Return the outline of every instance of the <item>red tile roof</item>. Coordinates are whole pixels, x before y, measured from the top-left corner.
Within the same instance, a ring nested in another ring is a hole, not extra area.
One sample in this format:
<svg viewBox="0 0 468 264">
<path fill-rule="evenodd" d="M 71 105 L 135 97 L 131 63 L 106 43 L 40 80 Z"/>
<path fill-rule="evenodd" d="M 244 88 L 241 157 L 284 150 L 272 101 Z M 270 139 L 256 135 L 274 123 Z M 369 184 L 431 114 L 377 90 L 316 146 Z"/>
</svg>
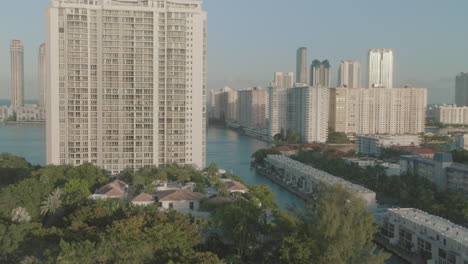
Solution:
<svg viewBox="0 0 468 264">
<path fill-rule="evenodd" d="M 436 153 L 437 151 L 433 149 L 425 148 L 416 147 L 412 146 L 398 146 L 398 148 L 409 151 L 413 153 L 415 153 L 423 155 L 432 155 Z"/>
<path fill-rule="evenodd" d="M 280 147 L 276 147 L 276 150 L 280 151 L 285 152 L 293 151 L 294 149 L 292 147 L 286 146 L 278 146 Z"/>
<path fill-rule="evenodd" d="M 147 194 L 145 193 L 141 193 L 141 194 L 137 196 L 133 199 L 132 198 L 132 202 L 153 202 L 155 201 L 152 195 Z"/>
<path fill-rule="evenodd" d="M 97 190 L 97 194 L 98 194 L 115 197 L 116 196 L 121 196 L 125 194 L 125 188 L 127 187 L 126 183 L 125 183 L 121 181 L 117 180 L 104 186 Z"/>
<path fill-rule="evenodd" d="M 248 188 L 246 186 L 239 182 L 235 181 L 228 181 L 230 182 L 226 182 L 227 187 L 228 187 L 227 191 L 248 191 Z"/>
<path fill-rule="evenodd" d="M 156 197 L 157 195 L 158 201 L 198 201 L 203 199 L 204 195 L 200 193 L 192 192 L 187 190 L 177 189 L 178 190 L 173 190 L 161 191 L 157 192 Z"/>
</svg>

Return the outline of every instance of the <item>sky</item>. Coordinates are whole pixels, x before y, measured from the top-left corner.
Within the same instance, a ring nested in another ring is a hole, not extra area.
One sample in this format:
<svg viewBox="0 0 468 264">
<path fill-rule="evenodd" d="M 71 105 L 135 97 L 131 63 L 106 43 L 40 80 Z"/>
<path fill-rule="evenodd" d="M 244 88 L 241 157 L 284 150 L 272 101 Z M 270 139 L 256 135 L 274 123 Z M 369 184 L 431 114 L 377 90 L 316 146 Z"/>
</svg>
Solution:
<svg viewBox="0 0 468 264">
<path fill-rule="evenodd" d="M 208 14 L 208 89 L 220 89 L 227 85 L 236 89 L 254 86 L 267 86 L 272 79 L 274 71 L 295 71 L 295 52 L 298 47 L 307 47 L 309 64 L 313 59 L 328 59 L 332 66 L 332 84 L 336 85 L 339 62 L 346 59 L 358 60 L 362 65 L 363 70 L 362 75 L 363 85 L 366 79 L 367 55 L 368 50 L 374 48 L 393 48 L 395 55 L 394 85 L 401 87 L 406 84 L 429 89 L 428 103 L 454 103 L 455 76 L 460 72 L 468 72 L 468 16 L 466 12 L 468 8 L 468 0 L 393 0 L 389 1 L 377 0 L 204 0 L 204 7 Z M 0 16 L 0 98 L 10 98 L 10 66 L 9 43 L 11 39 L 22 39 L 25 45 L 25 87 L 26 99 L 34 99 L 38 98 L 37 63 L 39 46 L 44 40 L 44 7 L 49 0 L 16 0 L 3 2 Z"/>
</svg>

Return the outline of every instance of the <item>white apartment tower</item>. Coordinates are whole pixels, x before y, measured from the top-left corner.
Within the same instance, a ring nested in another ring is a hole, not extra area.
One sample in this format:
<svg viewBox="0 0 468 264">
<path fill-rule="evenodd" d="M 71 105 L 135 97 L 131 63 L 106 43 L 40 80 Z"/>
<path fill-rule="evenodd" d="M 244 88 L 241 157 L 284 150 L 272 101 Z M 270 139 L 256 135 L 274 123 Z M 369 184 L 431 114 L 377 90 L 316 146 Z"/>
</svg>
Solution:
<svg viewBox="0 0 468 264">
<path fill-rule="evenodd" d="M 300 135 L 303 141 L 309 143 L 316 142 L 325 143 L 328 137 L 329 101 L 329 88 L 311 87 L 307 87 L 281 88 L 269 87 L 269 126 L 268 128 L 269 138 L 273 140 L 274 136 L 282 132 L 285 133 L 289 130 Z"/>
<path fill-rule="evenodd" d="M 275 72 L 274 75 L 274 80 L 272 84 L 273 87 L 282 88 L 290 88 L 294 86 L 294 73 L 292 72 Z"/>
<path fill-rule="evenodd" d="M 206 130 L 206 13 L 202 8 L 202 1 L 192 0 L 51 0 L 47 10 L 47 116 L 47 163 L 80 165 L 88 161 L 115 174 L 127 168 L 137 170 L 141 168 L 176 163 L 182 165 L 191 165 L 201 168 L 205 166 Z"/>
<path fill-rule="evenodd" d="M 338 78 L 338 86 L 341 87 L 357 88 L 361 87 L 361 66 L 359 62 L 350 60 L 346 60 L 341 62 L 339 69 Z"/>
<path fill-rule="evenodd" d="M 46 104 L 46 47 L 45 43 L 44 43 L 40 45 L 39 49 L 38 60 L 39 58 L 38 67 L 38 71 L 39 91 L 39 107 L 45 108 Z"/>
<path fill-rule="evenodd" d="M 329 88 L 331 84 L 331 66 L 328 60 L 323 60 L 325 61 L 321 62 L 318 60 L 314 60 L 311 65 L 310 70 L 310 81 L 309 85 L 311 86 L 318 87 L 325 87 Z"/>
<path fill-rule="evenodd" d="M 15 107 L 24 106 L 24 48 L 22 40 L 12 40 L 10 44 L 10 56 L 11 62 L 10 60 L 11 68 L 11 99 L 10 106 Z"/>
<path fill-rule="evenodd" d="M 463 72 L 456 76 L 456 96 L 455 101 L 458 106 L 468 106 L 468 72 Z"/>
<path fill-rule="evenodd" d="M 393 50 L 389 49 L 373 49 L 369 51 L 368 62 L 368 88 L 393 88 Z"/>
<path fill-rule="evenodd" d="M 296 55 L 296 83 L 307 84 L 307 48 L 303 47 L 302 47 L 297 50 Z"/>
</svg>

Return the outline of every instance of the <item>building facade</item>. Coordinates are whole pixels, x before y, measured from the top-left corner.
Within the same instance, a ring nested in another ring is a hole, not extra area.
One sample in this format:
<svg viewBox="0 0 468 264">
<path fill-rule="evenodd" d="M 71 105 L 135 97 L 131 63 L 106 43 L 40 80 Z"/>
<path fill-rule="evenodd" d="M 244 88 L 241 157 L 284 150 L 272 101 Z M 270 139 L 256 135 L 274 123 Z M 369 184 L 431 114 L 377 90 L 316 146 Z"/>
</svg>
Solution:
<svg viewBox="0 0 468 264">
<path fill-rule="evenodd" d="M 381 151 L 384 148 L 395 146 L 419 146 L 421 143 L 421 139 L 419 135 L 382 135 L 380 136 L 359 136 L 358 139 L 359 153 L 366 155 L 369 155 L 373 156 L 380 157 Z"/>
<path fill-rule="evenodd" d="M 468 106 L 446 105 L 441 105 L 443 106 L 438 106 L 434 107 L 435 115 L 435 120 L 443 124 L 458 124 L 467 125 L 468 123 Z"/>
<path fill-rule="evenodd" d="M 39 48 L 38 59 L 38 71 L 39 91 L 39 107 L 44 108 L 46 107 L 46 46 L 44 42 L 43 44 L 41 44 Z"/>
<path fill-rule="evenodd" d="M 238 107 L 237 109 L 238 101 L 238 92 L 228 87 L 224 87 L 221 91 L 211 91 L 212 100 L 211 105 L 211 111 L 212 117 L 218 121 L 228 124 L 237 122 L 237 117 Z"/>
<path fill-rule="evenodd" d="M 346 60 L 341 62 L 339 69 L 338 76 L 338 86 L 341 87 L 358 88 L 362 87 L 361 84 L 361 66 L 359 62 L 350 60 Z"/>
<path fill-rule="evenodd" d="M 427 89 L 410 87 L 402 88 L 382 88 L 378 89 L 366 88 L 354 88 L 339 87 L 331 89 L 330 98 L 330 127 L 332 131 L 358 135 L 397 134 L 418 134 L 424 132 L 425 128 L 425 120 L 427 101 Z"/>
<path fill-rule="evenodd" d="M 141 168 L 175 163 L 191 165 L 201 168 L 205 167 L 206 127 L 206 13 L 202 8 L 202 1 L 176 0 L 103 0 L 99 1 L 77 0 L 51 0 L 46 12 L 47 51 L 47 163 L 80 165 L 88 161 L 115 174 L 127 168 L 136 170 Z"/>
<path fill-rule="evenodd" d="M 368 56 L 368 88 L 393 88 L 393 50 L 389 49 L 370 49 Z"/>
<path fill-rule="evenodd" d="M 468 134 L 459 134 L 455 136 L 455 144 L 458 150 L 459 149 L 463 149 L 468 150 Z"/>
<path fill-rule="evenodd" d="M 303 47 L 302 47 L 297 50 L 296 55 L 296 83 L 306 84 L 307 82 L 307 48 Z"/>
<path fill-rule="evenodd" d="M 248 128 L 267 128 L 268 108 L 268 92 L 266 89 L 259 87 L 255 87 L 253 88 L 249 88 L 238 90 L 237 120 L 237 122 L 240 126 Z"/>
<path fill-rule="evenodd" d="M 23 105 L 24 103 L 24 48 L 22 40 L 12 40 L 10 44 L 10 55 L 11 77 L 10 75 L 11 81 L 11 100 L 10 105 L 15 108 Z"/>
<path fill-rule="evenodd" d="M 302 141 L 309 143 L 317 142 L 324 143 L 327 141 L 328 133 L 328 118 L 329 88 L 311 87 L 277 88 L 269 87 L 269 121 L 268 134 L 271 141 L 278 134 L 283 133 L 283 136 L 288 130 L 301 136 Z"/>
<path fill-rule="evenodd" d="M 463 264 L 468 263 L 468 230 L 461 226 L 456 225 L 449 221 L 440 217 L 432 215 L 417 209 L 409 208 L 399 208 L 395 209 L 389 209 L 379 217 L 379 234 L 385 238 L 390 244 L 395 246 L 401 250 L 408 251 L 423 259 L 424 263 L 430 264 L 434 263 L 445 264 Z"/>
<path fill-rule="evenodd" d="M 318 60 L 314 60 L 311 65 L 310 70 L 310 81 L 309 85 L 311 86 L 318 87 L 325 87 L 329 88 L 331 83 L 331 66 L 328 60 L 323 60 L 325 61 L 321 62 Z"/>
<path fill-rule="evenodd" d="M 401 172 L 404 173 L 412 173 L 426 178 L 435 184 L 439 191 L 454 191 L 461 190 L 468 198 L 468 166 L 463 164 L 453 162 L 451 153 L 436 153 L 433 159 L 417 156 L 401 156 L 400 160 Z"/>
<path fill-rule="evenodd" d="M 295 82 L 294 77 L 294 73 L 292 72 L 275 72 L 274 75 L 274 79 L 271 86 L 273 87 L 282 88 L 289 88 L 293 87 Z"/>
<path fill-rule="evenodd" d="M 456 76 L 456 86 L 455 97 L 455 101 L 458 106 L 468 106 L 468 72 L 463 72 Z"/>
</svg>

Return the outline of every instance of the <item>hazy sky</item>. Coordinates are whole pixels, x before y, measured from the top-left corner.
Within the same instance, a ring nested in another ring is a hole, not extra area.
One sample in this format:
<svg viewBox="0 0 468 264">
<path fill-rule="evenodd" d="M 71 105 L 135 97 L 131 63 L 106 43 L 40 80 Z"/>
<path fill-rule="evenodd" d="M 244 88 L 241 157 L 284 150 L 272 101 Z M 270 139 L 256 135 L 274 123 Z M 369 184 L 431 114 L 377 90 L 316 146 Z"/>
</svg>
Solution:
<svg viewBox="0 0 468 264">
<path fill-rule="evenodd" d="M 266 86 L 271 79 L 274 71 L 295 71 L 295 50 L 302 45 L 308 48 L 309 63 L 314 59 L 329 59 L 332 65 L 333 77 L 333 84 L 336 85 L 338 65 L 342 59 L 354 59 L 360 61 L 363 67 L 363 83 L 367 77 L 365 73 L 367 53 L 369 48 L 393 48 L 395 53 L 395 86 L 402 86 L 407 83 L 417 87 L 429 87 L 429 103 L 452 103 L 454 99 L 454 79 L 456 74 L 462 71 L 468 71 L 468 0 L 394 0 L 388 1 L 374 0 L 205 0 L 205 8 L 208 12 L 208 89 L 219 89 L 226 85 L 236 88 L 255 85 Z M 22 39 L 25 43 L 26 98 L 34 99 L 38 97 L 37 72 L 37 59 L 38 47 L 44 40 L 44 7 L 48 0 L 16 0 L 2 2 L 0 16 L 0 98 L 10 98 L 9 65 L 9 40 L 14 39 Z"/>
</svg>

